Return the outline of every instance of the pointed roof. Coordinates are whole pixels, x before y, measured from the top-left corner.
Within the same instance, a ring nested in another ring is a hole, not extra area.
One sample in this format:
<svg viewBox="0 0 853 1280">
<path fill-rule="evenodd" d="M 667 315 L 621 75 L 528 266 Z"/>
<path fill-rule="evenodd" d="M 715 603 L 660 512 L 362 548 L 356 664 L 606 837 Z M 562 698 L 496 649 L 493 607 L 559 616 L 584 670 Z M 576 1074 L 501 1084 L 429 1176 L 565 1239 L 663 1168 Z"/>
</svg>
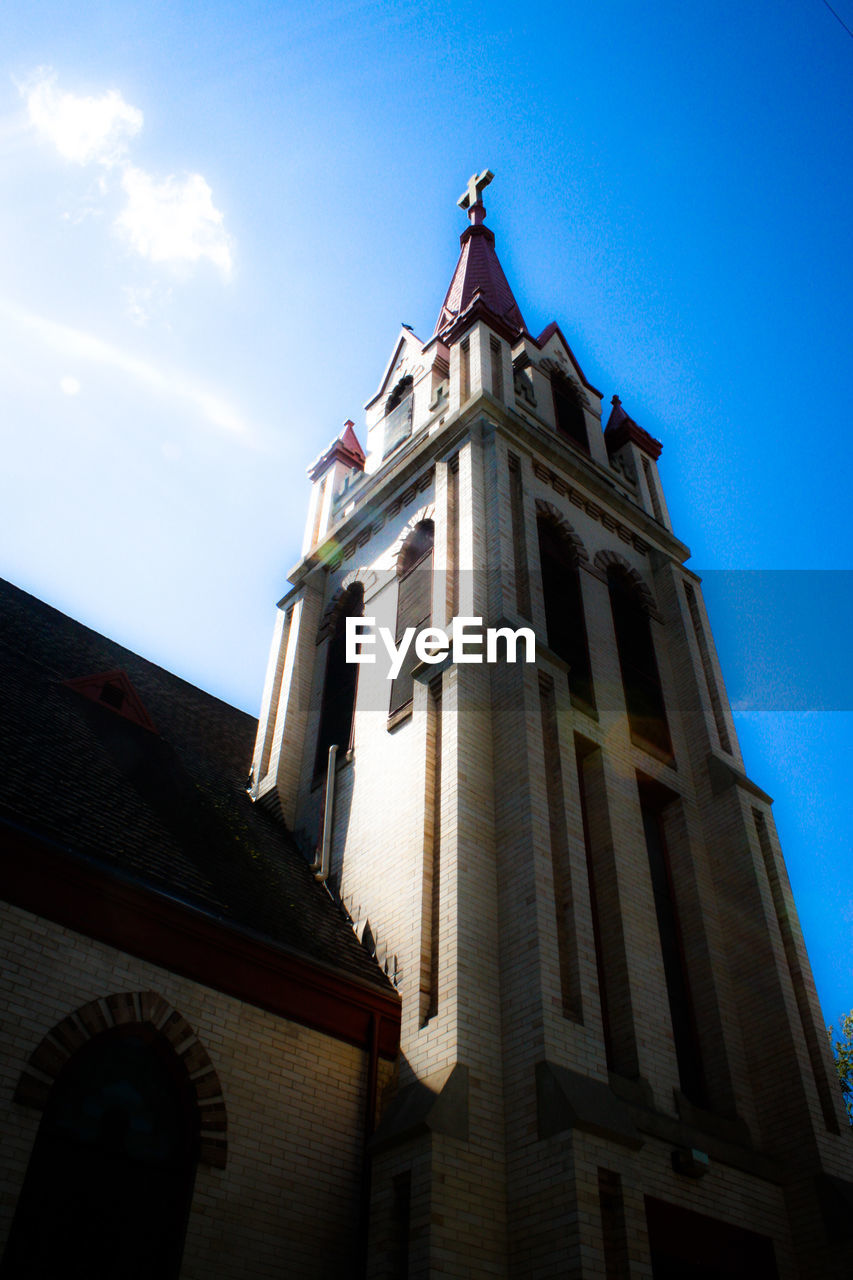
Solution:
<svg viewBox="0 0 853 1280">
<path fill-rule="evenodd" d="M 313 481 L 325 472 L 334 461 L 340 460 L 353 469 L 361 472 L 364 468 L 366 456 L 356 436 L 353 421 L 347 418 L 343 430 L 327 449 L 308 468 L 308 476 Z"/>
<path fill-rule="evenodd" d="M 609 454 L 613 453 L 629 440 L 656 461 L 662 452 L 663 445 L 636 423 L 626 412 L 618 395 L 613 395 L 612 400 L 612 409 L 604 433 L 604 438 Z"/>
<path fill-rule="evenodd" d="M 460 256 L 436 324 L 433 336 L 439 335 L 476 301 L 483 304 L 514 333 L 525 330 L 524 321 L 495 251 L 495 238 L 491 230 L 483 225 L 486 211 L 480 197 L 482 188 L 490 182 L 493 176 L 488 170 L 470 180 L 466 192 L 457 203 L 468 211 L 470 224 L 460 237 Z"/>
</svg>

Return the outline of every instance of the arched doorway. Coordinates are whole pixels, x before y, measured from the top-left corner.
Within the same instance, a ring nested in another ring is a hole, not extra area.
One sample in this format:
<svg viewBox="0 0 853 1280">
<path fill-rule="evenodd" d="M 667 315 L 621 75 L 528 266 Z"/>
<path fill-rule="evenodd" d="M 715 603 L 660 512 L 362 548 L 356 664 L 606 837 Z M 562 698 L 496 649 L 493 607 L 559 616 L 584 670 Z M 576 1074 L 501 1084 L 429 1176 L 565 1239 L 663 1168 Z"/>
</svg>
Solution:
<svg viewBox="0 0 853 1280">
<path fill-rule="evenodd" d="M 183 1064 L 164 1034 L 143 1023 L 130 1023 L 100 1032 L 70 1057 L 55 1079 L 45 1105 L 0 1272 L 3 1280 L 38 1280 L 59 1275 L 72 1280 L 157 1280 L 178 1277 L 199 1149 L 200 1124 L 196 1095 Z"/>
</svg>

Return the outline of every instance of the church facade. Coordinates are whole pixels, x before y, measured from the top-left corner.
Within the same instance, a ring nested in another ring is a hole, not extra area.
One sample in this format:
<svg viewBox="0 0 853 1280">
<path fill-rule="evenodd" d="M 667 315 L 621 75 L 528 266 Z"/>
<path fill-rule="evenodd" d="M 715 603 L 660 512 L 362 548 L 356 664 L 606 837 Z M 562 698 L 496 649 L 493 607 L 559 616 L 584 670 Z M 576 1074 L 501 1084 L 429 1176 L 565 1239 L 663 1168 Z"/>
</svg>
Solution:
<svg viewBox="0 0 853 1280">
<path fill-rule="evenodd" d="M 457 267 L 429 341 L 403 327 L 367 413 L 364 451 L 351 422 L 311 468 L 312 491 L 301 560 L 279 607 L 254 760 L 253 796 L 294 830 L 402 996 L 400 1068 L 373 1139 L 369 1276 L 838 1276 L 850 1274 L 851 1142 L 767 795 L 746 775 L 696 575 L 670 522 L 657 465 L 661 447 L 614 397 L 602 431 L 602 394 L 589 383 L 556 322 L 535 338 L 527 330 L 484 220 L 488 171 L 473 178 L 459 204 L 468 214 Z M 472 639 L 479 626 L 506 633 L 496 660 Z M 524 661 L 510 637 L 526 628 L 536 635 L 535 663 Z"/>
<path fill-rule="evenodd" d="M 459 260 L 430 339 L 402 327 L 359 432 L 351 421 L 314 463 L 302 555 L 278 606 L 261 713 L 256 722 L 6 584 L 0 584 L 0 954 L 2 958 L 0 1277 L 171 1277 L 424 1280 L 428 1277 L 605 1280 L 821 1280 L 853 1273 L 853 1147 L 767 796 L 746 774 L 697 578 L 670 521 L 657 464 L 662 449 L 614 395 L 607 414 L 556 322 L 535 337 L 528 331 L 485 221 L 486 170 L 467 186 Z"/>
</svg>

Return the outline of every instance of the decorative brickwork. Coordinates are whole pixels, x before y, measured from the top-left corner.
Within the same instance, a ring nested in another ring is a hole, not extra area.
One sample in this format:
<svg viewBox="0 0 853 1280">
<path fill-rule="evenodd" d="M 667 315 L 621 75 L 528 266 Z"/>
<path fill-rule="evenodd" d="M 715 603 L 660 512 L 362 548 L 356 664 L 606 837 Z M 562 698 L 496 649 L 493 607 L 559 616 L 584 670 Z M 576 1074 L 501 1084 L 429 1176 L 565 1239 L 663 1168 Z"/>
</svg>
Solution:
<svg viewBox="0 0 853 1280">
<path fill-rule="evenodd" d="M 44 1108 L 54 1081 L 71 1056 L 90 1039 L 114 1027 L 139 1024 L 156 1030 L 169 1041 L 184 1069 L 197 1101 L 201 1133 L 199 1161 L 220 1168 L 225 1168 L 227 1153 L 225 1106 L 217 1074 L 204 1047 L 187 1021 L 160 996 L 152 991 L 112 994 L 89 1002 L 65 1017 L 46 1035 L 32 1053 L 18 1081 L 14 1096 L 16 1103 L 39 1110 Z"/>
<path fill-rule="evenodd" d="M 648 554 L 648 543 L 633 530 L 613 515 L 603 506 L 591 498 L 535 458 L 533 464 L 534 475 L 549 485 L 558 495 L 568 497 L 571 503 L 579 508 L 609 531 L 616 532 L 621 540 L 643 554 Z"/>
</svg>

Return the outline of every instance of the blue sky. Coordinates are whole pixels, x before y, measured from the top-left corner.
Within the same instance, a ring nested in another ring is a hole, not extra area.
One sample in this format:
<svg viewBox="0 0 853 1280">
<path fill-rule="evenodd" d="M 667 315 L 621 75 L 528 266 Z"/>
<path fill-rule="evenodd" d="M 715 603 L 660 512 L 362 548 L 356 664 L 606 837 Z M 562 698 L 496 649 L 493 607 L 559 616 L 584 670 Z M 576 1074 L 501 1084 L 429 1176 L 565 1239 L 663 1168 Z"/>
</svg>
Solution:
<svg viewBox="0 0 853 1280">
<path fill-rule="evenodd" d="M 853 1006 L 853 800 L 847 774 L 853 739 L 853 700 L 846 675 L 853 596 L 845 425 L 852 372 L 850 302 L 853 291 L 853 41 L 820 0 L 548 4 L 246 3 L 49 4 L 36 1 L 0 10 L 0 150 L 6 193 L 0 209 L 0 376 L 4 449 L 0 496 L 2 572 L 25 589 L 256 714 L 275 605 L 298 553 L 307 496 L 306 466 L 374 392 L 401 320 L 429 335 L 454 265 L 464 219 L 454 204 L 470 173 L 489 166 L 497 175 L 486 199 L 502 262 L 532 332 L 557 319 L 589 378 L 664 443 L 661 471 L 676 529 L 708 576 L 708 602 L 751 776 L 771 794 L 827 1018 Z M 853 26 L 852 0 L 838 0 L 838 12 Z"/>
</svg>

